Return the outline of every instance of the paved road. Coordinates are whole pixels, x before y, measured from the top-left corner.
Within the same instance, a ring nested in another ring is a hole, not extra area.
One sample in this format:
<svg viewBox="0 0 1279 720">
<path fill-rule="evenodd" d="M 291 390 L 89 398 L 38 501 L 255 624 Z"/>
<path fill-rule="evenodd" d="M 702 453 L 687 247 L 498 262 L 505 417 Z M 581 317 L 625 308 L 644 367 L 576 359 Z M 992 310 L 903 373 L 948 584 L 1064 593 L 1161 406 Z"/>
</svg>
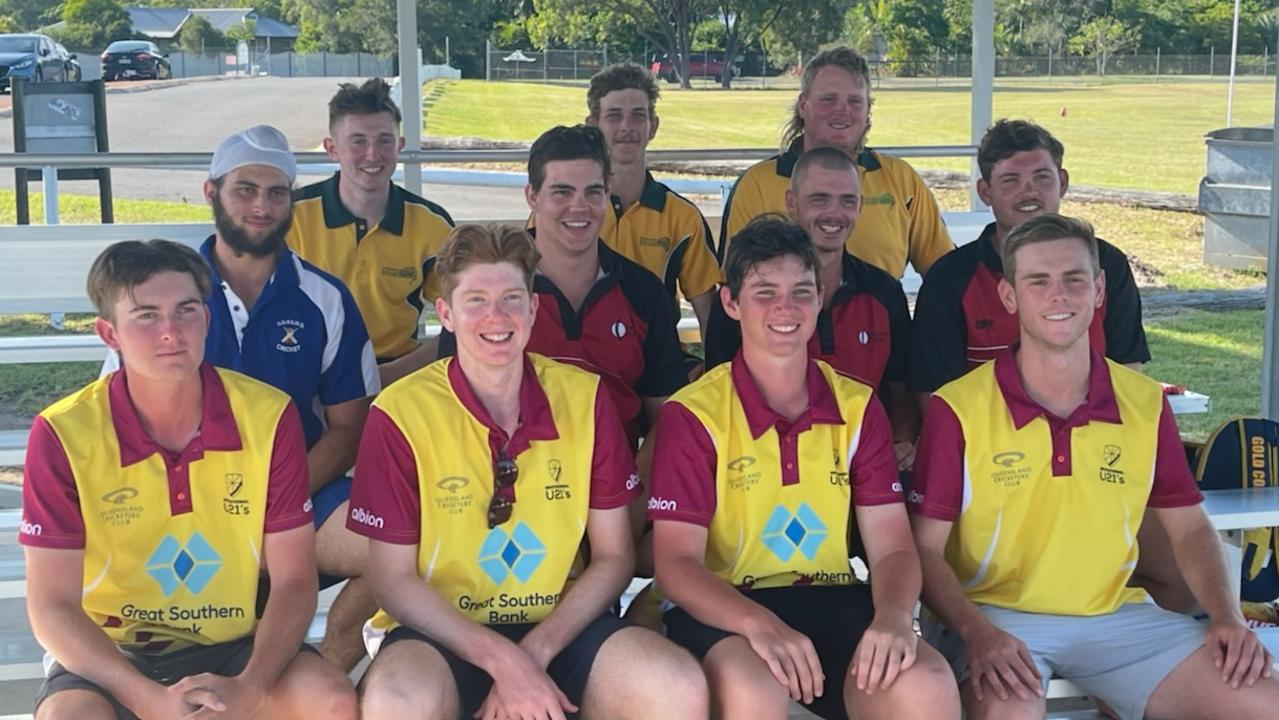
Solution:
<svg viewBox="0 0 1279 720">
<path fill-rule="evenodd" d="M 262 123 L 274 125 L 287 134 L 294 151 L 316 151 L 327 132 L 327 103 L 338 83 L 352 78 L 249 78 L 196 82 L 145 92 L 107 94 L 109 146 L 115 151 L 211 152 L 222 138 L 234 130 Z M 525 217 L 527 210 L 520 190 L 511 188 L 477 188 L 440 186 L 426 188 L 426 196 L 446 207 L 457 220 L 493 218 L 511 219 Z M 206 173 L 196 171 L 113 170 L 113 186 L 116 197 L 202 203 L 200 188 Z M 0 152 L 13 152 L 13 121 L 0 118 Z M 78 194 L 96 194 L 96 185 L 90 182 L 61 182 L 60 191 Z M 0 188 L 13 188 L 13 171 L 0 170 Z M 317 180 L 322 176 L 301 176 L 300 185 Z"/>
</svg>

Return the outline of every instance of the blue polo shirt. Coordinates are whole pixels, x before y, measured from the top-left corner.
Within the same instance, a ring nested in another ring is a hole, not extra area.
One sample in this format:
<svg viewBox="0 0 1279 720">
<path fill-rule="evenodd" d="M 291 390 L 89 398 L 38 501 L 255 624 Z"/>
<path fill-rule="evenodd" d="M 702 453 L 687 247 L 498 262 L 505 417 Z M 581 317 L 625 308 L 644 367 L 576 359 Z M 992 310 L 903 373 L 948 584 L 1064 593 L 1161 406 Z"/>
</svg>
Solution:
<svg viewBox="0 0 1279 720">
<path fill-rule="evenodd" d="M 220 276 L 213 261 L 214 236 L 209 237 L 200 249 L 212 272 L 213 291 L 208 301 L 211 317 L 204 358 L 212 364 L 240 372 L 287 392 L 300 412 L 307 446 L 312 447 L 325 432 L 324 407 L 375 395 L 381 390 L 374 352 L 362 318 L 348 289 L 337 278 L 320 270 L 285 249 L 279 255 L 275 271 L 252 308 L 248 308 Z"/>
</svg>

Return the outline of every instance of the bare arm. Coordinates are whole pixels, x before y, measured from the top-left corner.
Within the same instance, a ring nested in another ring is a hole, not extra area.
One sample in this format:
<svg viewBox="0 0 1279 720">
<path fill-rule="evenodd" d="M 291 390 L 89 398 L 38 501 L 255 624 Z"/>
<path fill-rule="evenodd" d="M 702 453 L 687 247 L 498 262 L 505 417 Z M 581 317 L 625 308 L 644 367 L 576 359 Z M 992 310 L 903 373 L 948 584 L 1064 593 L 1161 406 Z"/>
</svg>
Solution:
<svg viewBox="0 0 1279 720">
<path fill-rule="evenodd" d="M 570 643 L 594 619 L 613 605 L 621 595 L 632 576 L 635 558 L 627 506 L 609 509 L 591 509 L 588 516 L 587 533 L 591 550 L 590 563 L 550 614 L 522 639 L 520 645 L 544 667 Z"/>
<path fill-rule="evenodd" d="M 755 651 L 768 665 L 774 676 L 794 699 L 809 702 L 822 693 L 824 678 L 815 650 L 807 637 L 791 629 L 772 612 L 748 598 L 724 580 L 711 573 L 704 564 L 708 530 L 700 525 L 675 521 L 656 520 L 654 524 L 654 548 L 658 585 L 666 595 L 696 620 L 744 637 Z"/>
<path fill-rule="evenodd" d="M 423 367 L 438 358 L 438 335 L 423 339 L 417 348 L 394 360 L 381 364 L 378 369 L 381 386 L 384 388 L 393 382 Z"/>
<path fill-rule="evenodd" d="M 27 547 L 24 551 L 27 571 L 27 609 L 33 633 L 38 642 L 69 671 L 91 681 L 106 690 L 119 702 L 142 718 L 177 717 L 179 712 L 192 709 L 182 704 L 180 696 L 171 696 L 164 687 L 139 673 L 124 657 L 113 642 L 82 610 L 84 551 Z"/>
<path fill-rule="evenodd" d="M 914 607 L 921 590 L 921 569 L 905 506 L 901 502 L 867 507 L 854 506 L 858 527 L 866 547 L 875 611 L 873 620 L 860 641 L 850 670 L 855 676 L 859 689 L 887 689 L 900 673 L 910 668 L 916 659 L 917 637 L 914 632 L 913 619 Z"/>
<path fill-rule="evenodd" d="M 310 487 L 312 494 L 350 470 L 354 465 L 360 436 L 372 401 L 371 396 L 324 407 L 326 430 L 316 443 L 306 454 L 310 480 Z"/>
</svg>

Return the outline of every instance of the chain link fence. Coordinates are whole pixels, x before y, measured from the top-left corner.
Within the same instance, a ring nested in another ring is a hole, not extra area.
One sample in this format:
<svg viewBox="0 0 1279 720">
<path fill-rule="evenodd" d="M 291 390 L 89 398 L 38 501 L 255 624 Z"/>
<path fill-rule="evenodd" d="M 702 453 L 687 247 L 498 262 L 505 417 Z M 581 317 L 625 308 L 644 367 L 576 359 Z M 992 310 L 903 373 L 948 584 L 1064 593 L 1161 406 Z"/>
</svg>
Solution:
<svg viewBox="0 0 1279 720">
<path fill-rule="evenodd" d="M 238 57 L 236 47 L 222 49 L 210 49 L 200 53 L 173 51 L 168 54 L 167 58 L 173 78 L 183 78 L 234 74 L 253 75 L 263 74 L 280 77 L 390 77 L 396 73 L 393 58 L 364 53 L 298 53 L 290 51 L 269 53 L 259 47 L 257 51 L 250 50 L 245 63 Z M 101 79 L 101 58 L 97 51 L 74 51 L 81 68 L 83 80 Z"/>
</svg>

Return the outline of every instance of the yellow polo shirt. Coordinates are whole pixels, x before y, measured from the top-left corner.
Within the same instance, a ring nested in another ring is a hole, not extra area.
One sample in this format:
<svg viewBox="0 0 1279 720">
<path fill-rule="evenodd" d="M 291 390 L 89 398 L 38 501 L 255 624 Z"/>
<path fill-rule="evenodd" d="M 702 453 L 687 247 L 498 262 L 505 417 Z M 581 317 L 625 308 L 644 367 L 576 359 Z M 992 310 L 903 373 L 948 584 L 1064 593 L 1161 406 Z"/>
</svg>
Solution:
<svg viewBox="0 0 1279 720">
<path fill-rule="evenodd" d="M 302 188 L 295 193 L 293 222 L 287 237 L 288 246 L 303 259 L 339 278 L 348 286 L 363 317 L 379 361 L 393 360 L 415 349 L 422 308 L 440 295 L 439 283 L 432 271 L 436 255 L 455 225 L 446 210 L 392 183 L 385 216 L 372 228 L 342 205 L 338 192 L 340 173 L 327 180 Z"/>
<path fill-rule="evenodd" d="M 849 253 L 886 271 L 895 278 L 902 278 L 908 260 L 922 277 L 934 262 L 954 248 L 935 198 L 915 170 L 903 160 L 864 148 L 856 159 L 862 185 L 862 208 L 855 227 L 846 244 Z M 722 219 L 718 256 L 722 261 L 731 238 L 756 216 L 767 213 L 786 214 L 785 197 L 793 170 L 801 154 L 803 141 L 801 136 L 785 152 L 752 166 L 738 179 L 730 193 Z"/>
</svg>

